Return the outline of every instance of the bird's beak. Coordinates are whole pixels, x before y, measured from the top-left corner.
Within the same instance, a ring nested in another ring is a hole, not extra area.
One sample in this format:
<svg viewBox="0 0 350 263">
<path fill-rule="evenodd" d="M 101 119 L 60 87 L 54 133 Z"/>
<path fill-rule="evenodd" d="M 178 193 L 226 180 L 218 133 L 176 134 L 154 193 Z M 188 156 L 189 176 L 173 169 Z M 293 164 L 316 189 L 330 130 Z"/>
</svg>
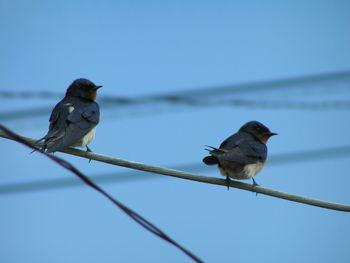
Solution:
<svg viewBox="0 0 350 263">
<path fill-rule="evenodd" d="M 276 133 L 270 132 L 266 132 L 265 135 L 272 136 L 279 135 Z"/>
<path fill-rule="evenodd" d="M 95 91 L 101 88 L 102 87 L 104 86 L 95 86 L 94 89 Z"/>
</svg>

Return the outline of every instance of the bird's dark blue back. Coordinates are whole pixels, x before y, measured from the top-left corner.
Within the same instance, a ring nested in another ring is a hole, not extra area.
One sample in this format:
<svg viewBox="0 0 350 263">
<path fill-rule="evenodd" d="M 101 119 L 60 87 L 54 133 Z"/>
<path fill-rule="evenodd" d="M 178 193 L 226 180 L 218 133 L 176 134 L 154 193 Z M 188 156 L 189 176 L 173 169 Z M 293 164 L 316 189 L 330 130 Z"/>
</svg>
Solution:
<svg viewBox="0 0 350 263">
<path fill-rule="evenodd" d="M 226 139 L 220 146 L 219 150 L 215 150 L 211 151 L 211 154 L 219 159 L 246 164 L 258 162 L 258 161 L 263 162 L 267 159 L 267 149 L 266 145 L 260 142 L 260 141 L 250 134 L 245 132 L 238 132 Z"/>
</svg>

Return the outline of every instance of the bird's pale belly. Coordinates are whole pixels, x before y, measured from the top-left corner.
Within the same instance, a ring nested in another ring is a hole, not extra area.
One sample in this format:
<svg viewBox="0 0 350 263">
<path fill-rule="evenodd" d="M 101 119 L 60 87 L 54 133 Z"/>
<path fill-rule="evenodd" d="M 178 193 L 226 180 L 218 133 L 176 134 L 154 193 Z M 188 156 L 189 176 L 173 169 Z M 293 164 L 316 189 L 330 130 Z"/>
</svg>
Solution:
<svg viewBox="0 0 350 263">
<path fill-rule="evenodd" d="M 220 161 L 219 169 L 221 174 L 222 175 L 226 177 L 227 176 L 228 176 L 232 178 L 240 180 L 245 179 L 250 179 L 254 176 L 259 172 L 261 171 L 264 166 L 264 162 L 259 162 L 254 164 L 250 164 L 244 165 L 242 164 L 225 161 Z"/>
<path fill-rule="evenodd" d="M 86 145 L 90 144 L 93 140 L 95 136 L 96 131 L 96 127 L 94 128 L 83 137 L 83 138 L 73 145 L 71 146 L 76 147 L 86 147 Z"/>
</svg>

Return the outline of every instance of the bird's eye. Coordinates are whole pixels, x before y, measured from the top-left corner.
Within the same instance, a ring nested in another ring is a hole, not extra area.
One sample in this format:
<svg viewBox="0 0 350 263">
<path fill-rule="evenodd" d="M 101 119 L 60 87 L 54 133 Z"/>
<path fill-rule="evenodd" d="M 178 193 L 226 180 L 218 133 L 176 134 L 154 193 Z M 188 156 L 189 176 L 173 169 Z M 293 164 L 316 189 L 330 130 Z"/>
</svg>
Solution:
<svg viewBox="0 0 350 263">
<path fill-rule="evenodd" d="M 262 132 L 262 128 L 258 126 L 257 125 L 256 130 L 260 132 L 261 130 Z"/>
</svg>

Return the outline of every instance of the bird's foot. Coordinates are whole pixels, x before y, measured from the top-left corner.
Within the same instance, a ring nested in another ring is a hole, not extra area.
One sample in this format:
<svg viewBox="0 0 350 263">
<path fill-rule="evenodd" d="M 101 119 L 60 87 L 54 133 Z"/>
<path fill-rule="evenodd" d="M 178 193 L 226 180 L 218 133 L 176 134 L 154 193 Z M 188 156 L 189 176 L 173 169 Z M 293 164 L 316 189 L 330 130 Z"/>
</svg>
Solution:
<svg viewBox="0 0 350 263">
<path fill-rule="evenodd" d="M 30 153 L 31 154 L 37 151 L 37 149 L 33 149 Z"/>
<path fill-rule="evenodd" d="M 231 180 L 230 180 L 229 176 L 226 176 L 226 180 L 227 190 L 229 190 Z"/>
<path fill-rule="evenodd" d="M 255 178 L 252 178 L 253 182 L 253 191 L 255 187 L 260 185 L 257 183 L 256 182 L 254 179 Z M 256 193 L 255 191 L 257 197 L 258 194 L 257 191 Z"/>
<path fill-rule="evenodd" d="M 93 152 L 90 148 L 86 145 L 86 152 Z M 89 164 L 91 161 L 91 159 L 89 159 Z"/>
<path fill-rule="evenodd" d="M 46 148 L 47 148 L 45 144 L 44 144 L 41 146 L 34 145 L 36 144 L 33 145 L 37 147 L 37 149 L 33 149 L 30 153 L 31 154 L 37 151 L 38 150 L 41 152 L 45 152 Z"/>
</svg>

